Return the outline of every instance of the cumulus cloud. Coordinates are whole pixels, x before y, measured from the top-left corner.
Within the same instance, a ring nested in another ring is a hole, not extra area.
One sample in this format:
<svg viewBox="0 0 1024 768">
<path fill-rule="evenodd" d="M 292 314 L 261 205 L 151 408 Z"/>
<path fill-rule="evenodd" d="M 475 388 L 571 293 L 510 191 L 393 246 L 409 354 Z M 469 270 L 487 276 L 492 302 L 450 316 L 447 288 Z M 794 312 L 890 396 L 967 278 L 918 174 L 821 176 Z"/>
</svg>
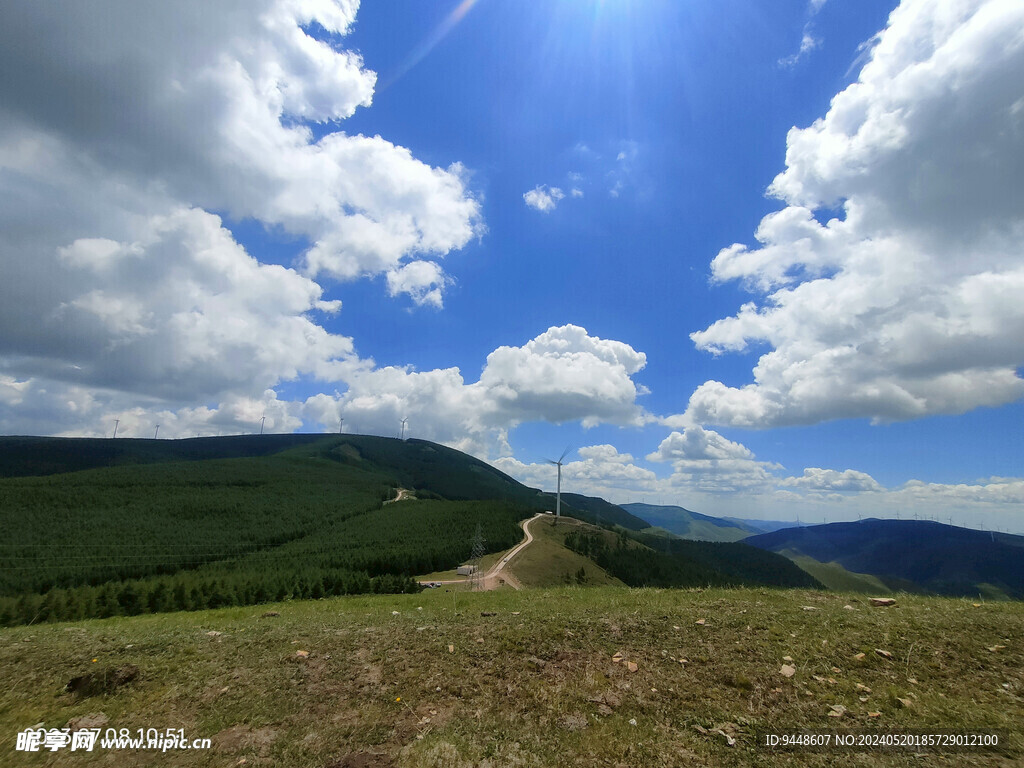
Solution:
<svg viewBox="0 0 1024 768">
<path fill-rule="evenodd" d="M 443 306 L 442 289 L 452 281 L 436 262 L 415 261 L 404 265 L 398 269 L 390 270 L 387 274 L 388 291 L 392 296 L 404 293 L 409 294 L 417 304 L 434 306 L 439 308 Z"/>
<path fill-rule="evenodd" d="M 252 218 L 294 234 L 311 245 L 299 266 L 308 275 L 344 279 L 400 271 L 405 264 L 438 258 L 483 232 L 478 200 L 469 192 L 465 171 L 457 163 L 446 169 L 430 167 L 381 137 L 351 136 L 336 130 L 315 141 L 307 123 L 339 121 L 371 102 L 376 76 L 357 55 L 336 45 L 354 20 L 356 2 L 263 0 L 248 5 L 177 3 L 154 8 L 115 6 L 90 9 L 73 2 L 46 9 L 24 2 L 6 16 L 0 36 L 0 67 L 24 74 L 0 82 L 0 190 L 17 201 L 3 215 L 4 261 L 46 260 L 56 249 L 80 238 L 137 239 L 134 216 L 166 215 L 182 206 L 227 213 L 237 220 Z M 436 304 L 435 294 L 411 285 L 412 299 Z M 313 27 L 327 34 L 331 41 L 312 36 Z"/>
<path fill-rule="evenodd" d="M 545 185 L 539 185 L 523 194 L 523 198 L 527 206 L 543 213 L 549 213 L 555 209 L 559 201 L 565 197 L 564 191 L 557 187 L 548 187 Z"/>
<path fill-rule="evenodd" d="M 771 472 L 781 467 L 775 463 L 758 461 L 750 450 L 741 444 L 729 440 L 717 432 L 698 426 L 688 426 L 682 433 L 674 431 L 662 441 L 657 450 L 646 457 L 649 462 L 671 462 L 673 472 L 668 483 L 678 488 L 703 493 L 761 492 L 769 490 L 776 481 Z"/>
<path fill-rule="evenodd" d="M 319 278 L 351 279 L 383 274 L 389 295 L 439 307 L 450 280 L 438 260 L 485 231 L 464 167 L 432 168 L 381 137 L 349 136 L 333 125 L 371 103 L 376 75 L 340 43 L 353 22 L 358 3 L 351 0 L 269 0 L 211 5 L 190 1 L 156 6 L 15 3 L 0 30 L 0 68 L 23 75 L 0 80 L 0 260 L 0 372 L 3 376 L 0 421 L 8 431 L 98 433 L 112 413 L 125 416 L 120 434 L 131 434 L 132 420 L 165 422 L 161 435 L 187 434 L 207 423 L 229 431 L 252 423 L 238 404 L 263 400 L 270 387 L 298 378 L 343 383 L 353 372 L 372 369 L 372 361 L 358 359 L 351 338 L 326 331 L 321 322 L 341 306 L 326 297 Z M 223 217 L 248 219 L 295 236 L 296 258 L 284 266 L 259 262 L 236 242 Z M 287 430 L 302 426 L 294 407 L 279 418 L 268 405 L 267 421 Z M 314 140 L 312 122 L 333 128 Z M 64 423 L 47 417 L 44 405 L 65 416 Z"/>
<path fill-rule="evenodd" d="M 642 425 L 650 418 L 636 400 L 648 391 L 631 378 L 646 366 L 646 356 L 623 342 L 590 336 L 581 326 L 553 327 L 520 347 L 501 346 L 489 354 L 478 381 L 467 384 L 458 368 L 419 372 L 405 368 L 390 367 L 357 371 L 347 377 L 349 388 L 344 394 L 315 396 L 306 402 L 303 413 L 308 420 L 333 428 L 342 416 L 353 430 L 382 434 L 395 434 L 399 420 L 409 416 L 409 434 L 439 441 L 484 456 L 508 453 L 507 431 L 522 422 L 541 421 L 556 423 L 580 421 L 587 427 L 599 424 Z"/>
<path fill-rule="evenodd" d="M 836 96 L 827 114 L 808 127 L 789 131 L 785 169 L 768 189 L 788 207 L 765 217 L 757 231 L 758 248 L 736 245 L 723 249 L 711 263 L 714 281 L 739 281 L 756 296 L 736 313 L 690 335 L 697 347 L 715 354 L 748 350 L 755 345 L 769 345 L 753 372 L 753 382 L 737 387 L 710 380 L 693 392 L 686 412 L 690 422 L 761 428 L 862 416 L 880 422 L 956 413 L 1009 402 L 1024 396 L 1024 382 L 1016 372 L 1024 362 L 1024 304 L 1014 299 L 1024 288 L 1024 195 L 1024 91 L 1019 74 L 1024 68 L 1024 5 L 998 0 L 916 0 L 900 4 L 879 36 L 857 81 Z M 842 211 L 823 224 L 823 211 Z"/>
<path fill-rule="evenodd" d="M 88 386 L 96 386 L 174 400 L 214 397 L 239 388 L 259 392 L 281 380 L 308 374 L 324 379 L 341 379 L 359 363 L 350 338 L 328 333 L 310 314 L 336 312 L 340 303 L 323 300 L 320 286 L 289 268 L 258 263 L 235 242 L 218 217 L 196 209 L 179 209 L 166 216 L 153 216 L 139 224 L 138 239 L 125 243 L 103 238 L 82 238 L 58 249 L 50 262 L 56 270 L 44 296 L 32 296 L 7 304 L 0 314 L 4 327 L 22 331 L 7 335 L 2 362 L 24 374 Z M 37 301 L 29 328 L 23 323 L 28 301 Z"/>
<path fill-rule="evenodd" d="M 937 503 L 947 507 L 967 504 L 1004 505 L 1024 505 L 1024 479 L 993 477 L 981 482 L 972 484 L 951 484 L 929 483 L 913 479 L 889 494 L 893 500 L 921 507 Z"/>
<path fill-rule="evenodd" d="M 835 492 L 839 491 L 858 492 L 875 492 L 884 490 L 869 474 L 850 469 L 839 471 L 830 469 L 812 468 L 805 468 L 803 476 L 787 478 L 781 481 L 781 485 L 819 492 Z"/>
</svg>

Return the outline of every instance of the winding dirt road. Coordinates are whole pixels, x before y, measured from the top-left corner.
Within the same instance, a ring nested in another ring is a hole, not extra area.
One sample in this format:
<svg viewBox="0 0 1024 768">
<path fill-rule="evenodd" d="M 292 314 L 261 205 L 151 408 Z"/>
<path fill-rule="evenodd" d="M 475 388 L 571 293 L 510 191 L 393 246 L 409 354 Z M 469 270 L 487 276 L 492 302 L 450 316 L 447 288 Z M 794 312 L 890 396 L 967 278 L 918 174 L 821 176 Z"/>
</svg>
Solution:
<svg viewBox="0 0 1024 768">
<path fill-rule="evenodd" d="M 525 536 L 524 540 L 517 545 L 499 560 L 483 577 L 480 582 L 481 591 L 493 590 L 505 584 L 517 590 L 521 590 L 524 586 L 510 573 L 501 574 L 506 565 L 527 546 L 533 541 L 533 536 L 529 529 L 530 524 L 544 513 L 538 513 L 533 517 L 521 523 Z M 444 584 L 455 584 L 468 583 L 470 579 L 462 578 L 455 580 L 444 580 L 433 583 Z"/>
<path fill-rule="evenodd" d="M 503 582 L 517 590 L 522 589 L 522 584 L 508 572 L 503 576 L 499 576 L 507 564 L 527 546 L 533 541 L 533 536 L 529 529 L 530 523 L 543 515 L 539 512 L 534 517 L 524 521 L 522 525 L 525 536 L 524 540 L 496 563 L 485 575 L 482 581 L 482 590 L 496 589 Z"/>
</svg>

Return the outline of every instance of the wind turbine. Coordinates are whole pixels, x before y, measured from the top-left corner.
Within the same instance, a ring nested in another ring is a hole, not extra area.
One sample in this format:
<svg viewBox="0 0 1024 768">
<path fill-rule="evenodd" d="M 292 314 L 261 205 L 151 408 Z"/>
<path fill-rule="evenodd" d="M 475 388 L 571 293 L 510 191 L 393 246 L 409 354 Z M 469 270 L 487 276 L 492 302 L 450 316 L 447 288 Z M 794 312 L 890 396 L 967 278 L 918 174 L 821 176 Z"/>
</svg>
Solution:
<svg viewBox="0 0 1024 768">
<path fill-rule="evenodd" d="M 160 426 L 160 424 L 157 424 L 155 428 L 154 437 L 155 440 L 157 437 Z"/>
<path fill-rule="evenodd" d="M 401 430 L 400 439 L 404 440 L 404 435 L 406 424 L 408 420 L 408 417 L 401 419 Z"/>
<path fill-rule="evenodd" d="M 116 438 L 117 431 L 119 424 L 120 419 L 115 419 L 115 427 L 113 433 L 112 439 Z"/>
<path fill-rule="evenodd" d="M 261 426 L 260 435 L 263 435 L 264 430 L 265 418 L 265 413 L 261 418 Z"/>
<path fill-rule="evenodd" d="M 339 434 L 343 432 L 343 424 L 344 420 L 343 416 L 339 418 Z"/>
<path fill-rule="evenodd" d="M 569 450 L 568 446 L 557 461 L 551 460 L 547 460 L 548 464 L 553 464 L 557 466 L 557 480 L 556 503 L 556 522 L 560 515 L 560 496 L 561 474 L 562 462 Z"/>
</svg>

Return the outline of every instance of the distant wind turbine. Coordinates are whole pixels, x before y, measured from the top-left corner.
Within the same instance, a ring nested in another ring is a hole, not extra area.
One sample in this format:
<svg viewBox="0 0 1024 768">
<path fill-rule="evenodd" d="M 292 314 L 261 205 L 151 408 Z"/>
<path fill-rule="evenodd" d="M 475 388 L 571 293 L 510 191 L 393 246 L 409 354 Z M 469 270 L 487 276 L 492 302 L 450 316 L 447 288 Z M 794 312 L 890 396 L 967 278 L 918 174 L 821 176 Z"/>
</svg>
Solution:
<svg viewBox="0 0 1024 768">
<path fill-rule="evenodd" d="M 115 430 L 114 428 L 112 439 L 116 438 L 117 431 L 119 424 L 120 419 L 115 419 Z"/>
<path fill-rule="evenodd" d="M 263 435 L 265 422 L 265 413 L 261 418 L 261 426 L 260 435 Z"/>
<path fill-rule="evenodd" d="M 404 434 L 406 426 L 408 419 L 408 417 L 401 419 L 401 428 L 400 439 L 404 440 Z"/>
<path fill-rule="evenodd" d="M 160 426 L 160 424 L 157 424 L 155 428 L 154 437 L 155 440 L 157 437 Z"/>
<path fill-rule="evenodd" d="M 568 446 L 557 461 L 551 460 L 547 460 L 548 463 L 553 464 L 557 466 L 557 478 L 556 501 L 556 522 L 560 515 L 560 496 L 561 474 L 562 462 L 569 451 Z"/>
<path fill-rule="evenodd" d="M 340 416 L 339 421 L 339 434 L 343 432 L 343 426 L 344 418 Z"/>
</svg>

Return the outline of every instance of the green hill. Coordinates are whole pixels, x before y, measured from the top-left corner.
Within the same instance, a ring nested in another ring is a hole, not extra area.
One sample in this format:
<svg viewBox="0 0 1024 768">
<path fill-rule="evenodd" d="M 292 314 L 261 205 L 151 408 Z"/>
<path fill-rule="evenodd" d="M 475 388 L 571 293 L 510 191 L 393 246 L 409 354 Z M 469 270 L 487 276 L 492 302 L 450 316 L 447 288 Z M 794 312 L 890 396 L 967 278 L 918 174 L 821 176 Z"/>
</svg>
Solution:
<svg viewBox="0 0 1024 768">
<path fill-rule="evenodd" d="M 318 442 L 325 437 L 320 434 L 273 434 L 194 438 L 180 440 L 77 438 L 6 436 L 0 438 L 0 477 L 36 476 L 63 473 L 104 467 L 165 462 L 266 456 L 280 452 L 288 448 Z"/>
<path fill-rule="evenodd" d="M 652 526 L 663 528 L 685 539 L 718 542 L 732 542 L 741 540 L 761 531 L 737 521 L 732 521 L 701 514 L 678 506 L 666 506 L 641 503 L 632 503 L 623 505 L 624 510 L 649 522 Z"/>
<path fill-rule="evenodd" d="M 491 551 L 506 549 L 521 538 L 516 523 L 546 503 L 538 494 L 472 457 L 430 443 L 358 436 L 272 436 L 174 441 L 104 440 L 99 456 L 88 456 L 96 440 L 50 439 L 33 444 L 37 462 L 18 462 L 19 477 L 0 478 L 0 524 L 6 535 L 0 546 L 0 623 L 15 623 L 212 607 L 295 597 L 416 590 L 411 575 L 450 568 L 467 559 L 478 523 Z M 426 498 L 383 506 L 398 487 L 417 489 Z M 0 440 L 0 454 L 11 460 L 23 438 Z M 49 475 L 55 467 L 105 463 L 113 465 Z"/>
<path fill-rule="evenodd" d="M 268 435 L 176 441 L 0 438 L 0 461 L 16 475 L 0 479 L 0 523 L 7 535 L 0 545 L 0 623 L 11 624 L 186 610 L 355 593 L 416 591 L 413 575 L 449 571 L 468 558 L 478 528 L 491 554 L 508 549 L 520 540 L 519 521 L 553 505 L 551 496 L 527 487 L 482 461 L 432 442 L 353 435 Z M 579 582 L 671 586 L 719 584 L 818 585 L 780 556 L 751 548 L 719 549 L 713 544 L 665 540 L 636 531 L 647 523 L 602 499 L 565 494 L 564 513 L 617 528 L 618 534 L 596 527 L 586 536 L 613 537 L 605 550 L 586 537 L 557 553 L 559 562 L 577 562 L 570 575 Z M 413 492 L 414 498 L 386 505 L 399 487 Z M 92 467 L 54 474 L 56 468 Z"/>
<path fill-rule="evenodd" d="M 631 513 L 621 505 L 615 505 L 599 497 L 592 497 L 571 493 L 562 493 L 563 514 L 568 514 L 596 525 L 611 526 L 617 525 L 629 530 L 638 531 L 648 527 L 648 522 Z"/>
</svg>

